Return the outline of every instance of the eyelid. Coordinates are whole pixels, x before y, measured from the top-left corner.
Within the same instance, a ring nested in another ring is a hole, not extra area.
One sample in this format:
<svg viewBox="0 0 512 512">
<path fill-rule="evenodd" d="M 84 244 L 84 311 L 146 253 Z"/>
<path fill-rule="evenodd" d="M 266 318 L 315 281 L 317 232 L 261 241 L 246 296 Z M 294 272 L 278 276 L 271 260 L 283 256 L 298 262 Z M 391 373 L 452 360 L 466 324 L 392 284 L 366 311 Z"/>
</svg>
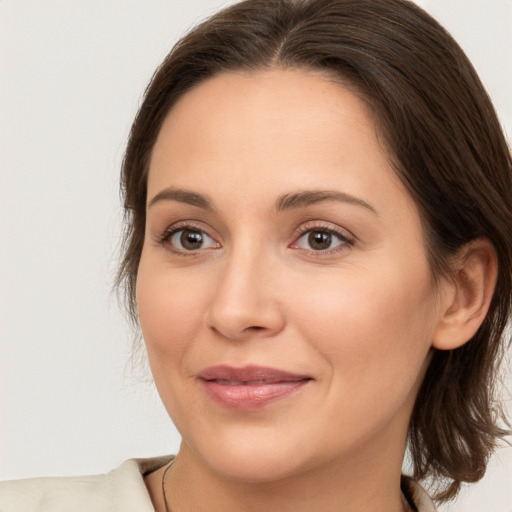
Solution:
<svg viewBox="0 0 512 512">
<path fill-rule="evenodd" d="M 351 231 L 336 224 L 327 221 L 321 220 L 309 220 L 304 222 L 295 230 L 294 237 L 297 237 L 309 231 L 317 229 L 318 230 L 324 230 L 337 235 L 350 241 L 355 242 L 356 241 L 356 237 Z"/>
<path fill-rule="evenodd" d="M 294 240 L 290 246 L 292 248 L 306 251 L 318 256 L 335 253 L 346 249 L 353 246 L 356 242 L 356 237 L 349 231 L 336 225 L 323 221 L 307 221 L 298 227 L 293 236 L 293 240 Z M 298 242 L 303 236 L 312 231 L 325 231 L 335 236 L 344 243 L 331 249 L 320 251 L 310 250 L 297 247 Z"/>
<path fill-rule="evenodd" d="M 167 227 L 157 238 L 158 244 L 179 255 L 190 256 L 207 250 L 220 248 L 222 246 L 218 241 L 216 236 L 211 234 L 209 229 L 201 223 L 193 220 L 185 220 L 176 222 Z M 195 250 L 185 250 L 172 246 L 169 242 L 174 235 L 179 232 L 187 229 L 193 231 L 201 232 L 213 241 L 215 245 L 214 247 L 202 248 Z"/>
</svg>

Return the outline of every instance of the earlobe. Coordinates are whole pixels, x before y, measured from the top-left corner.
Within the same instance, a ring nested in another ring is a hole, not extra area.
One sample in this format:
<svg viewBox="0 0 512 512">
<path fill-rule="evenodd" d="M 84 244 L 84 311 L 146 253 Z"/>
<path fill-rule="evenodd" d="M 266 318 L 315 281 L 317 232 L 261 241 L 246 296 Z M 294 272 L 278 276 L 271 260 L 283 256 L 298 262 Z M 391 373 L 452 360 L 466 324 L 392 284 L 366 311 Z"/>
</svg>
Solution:
<svg viewBox="0 0 512 512">
<path fill-rule="evenodd" d="M 454 258 L 453 265 L 454 270 L 452 278 L 444 284 L 443 302 L 440 319 L 433 340 L 433 347 L 442 350 L 450 350 L 460 347 L 472 338 L 484 320 L 489 308 L 496 284 L 498 272 L 497 256 L 493 245 L 486 239 L 477 239 L 464 246 Z"/>
</svg>

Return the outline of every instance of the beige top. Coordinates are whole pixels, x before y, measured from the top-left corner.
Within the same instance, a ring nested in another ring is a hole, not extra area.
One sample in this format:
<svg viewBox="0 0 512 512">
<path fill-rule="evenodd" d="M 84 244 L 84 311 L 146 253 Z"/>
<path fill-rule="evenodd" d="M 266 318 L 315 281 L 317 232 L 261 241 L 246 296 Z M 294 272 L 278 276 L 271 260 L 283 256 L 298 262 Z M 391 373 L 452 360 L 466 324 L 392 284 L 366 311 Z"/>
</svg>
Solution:
<svg viewBox="0 0 512 512">
<path fill-rule="evenodd" d="M 0 482 L 0 512 L 155 512 L 143 479 L 145 475 L 165 465 L 173 457 L 165 456 L 156 458 L 127 460 L 120 466 L 107 474 L 90 476 L 37 478 Z M 403 483 L 404 491 L 414 503 L 418 512 L 435 512 L 435 507 L 426 493 L 418 483 L 406 478 Z"/>
</svg>

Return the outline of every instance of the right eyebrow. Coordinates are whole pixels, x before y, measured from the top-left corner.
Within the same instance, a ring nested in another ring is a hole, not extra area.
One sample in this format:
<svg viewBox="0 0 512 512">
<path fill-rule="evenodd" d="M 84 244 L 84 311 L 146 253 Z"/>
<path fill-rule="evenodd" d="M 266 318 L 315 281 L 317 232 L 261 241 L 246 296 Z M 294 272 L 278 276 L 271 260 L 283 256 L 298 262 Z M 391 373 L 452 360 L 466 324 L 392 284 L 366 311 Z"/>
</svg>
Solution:
<svg viewBox="0 0 512 512">
<path fill-rule="evenodd" d="M 195 206 L 210 211 L 214 211 L 215 209 L 211 201 L 205 196 L 201 194 L 182 189 L 171 187 L 164 189 L 157 194 L 148 202 L 147 207 L 148 209 L 154 206 L 154 205 L 163 201 L 175 201 Z"/>
</svg>

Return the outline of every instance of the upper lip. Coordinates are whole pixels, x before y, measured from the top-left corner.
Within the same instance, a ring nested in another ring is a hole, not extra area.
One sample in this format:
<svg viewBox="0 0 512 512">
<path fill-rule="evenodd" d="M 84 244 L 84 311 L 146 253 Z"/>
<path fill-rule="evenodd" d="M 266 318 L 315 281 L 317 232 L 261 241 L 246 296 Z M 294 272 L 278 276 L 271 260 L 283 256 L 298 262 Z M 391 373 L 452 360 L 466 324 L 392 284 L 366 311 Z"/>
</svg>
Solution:
<svg viewBox="0 0 512 512">
<path fill-rule="evenodd" d="M 206 368 L 199 372 L 198 378 L 207 381 L 215 381 L 238 382 L 242 383 L 257 382 L 263 384 L 270 384 L 280 382 L 291 382 L 311 379 L 310 375 L 298 374 L 274 368 L 252 365 L 241 367 L 234 367 L 227 365 L 218 365 Z"/>
</svg>

